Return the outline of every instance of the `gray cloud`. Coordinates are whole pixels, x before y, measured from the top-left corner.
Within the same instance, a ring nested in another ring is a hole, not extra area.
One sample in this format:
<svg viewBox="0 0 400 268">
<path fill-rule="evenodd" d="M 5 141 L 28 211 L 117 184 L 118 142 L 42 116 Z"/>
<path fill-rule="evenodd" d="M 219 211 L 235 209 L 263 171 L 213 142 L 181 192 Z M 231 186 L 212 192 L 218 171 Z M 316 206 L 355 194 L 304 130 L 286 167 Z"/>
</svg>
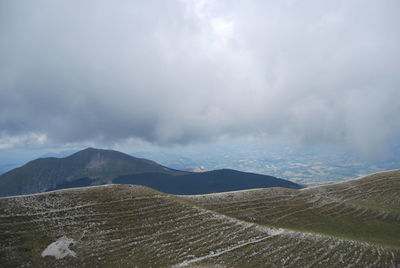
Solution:
<svg viewBox="0 0 400 268">
<path fill-rule="evenodd" d="M 43 135 L 55 143 L 95 141 L 109 143 L 135 138 L 159 144 L 188 143 L 210 140 L 221 136 L 282 135 L 308 142 L 325 142 L 342 144 L 364 150 L 382 146 L 400 137 L 400 115 L 399 37 L 398 26 L 400 5 L 398 1 L 337 1 L 330 3 L 317 1 L 125 1 L 16 1 L 0 1 L 0 146 L 15 137 L 44 144 Z"/>
</svg>

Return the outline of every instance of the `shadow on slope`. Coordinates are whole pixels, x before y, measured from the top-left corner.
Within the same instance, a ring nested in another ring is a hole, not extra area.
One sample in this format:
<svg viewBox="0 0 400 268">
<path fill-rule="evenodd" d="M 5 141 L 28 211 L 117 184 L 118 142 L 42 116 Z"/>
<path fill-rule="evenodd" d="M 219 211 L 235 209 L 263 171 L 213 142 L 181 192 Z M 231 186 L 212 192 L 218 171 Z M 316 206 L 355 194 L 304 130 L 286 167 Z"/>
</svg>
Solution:
<svg viewBox="0 0 400 268">
<path fill-rule="evenodd" d="M 159 191 L 171 194 L 186 195 L 191 195 L 233 191 L 259 188 L 280 187 L 298 189 L 303 187 L 301 185 L 285 180 L 276 178 L 271 176 L 249 173 L 226 169 L 212 171 L 199 173 L 192 173 L 187 175 L 173 176 L 167 174 L 155 173 L 135 174 L 133 175 L 121 176 L 113 180 L 113 183 L 124 184 L 142 185 L 153 188 Z"/>
</svg>

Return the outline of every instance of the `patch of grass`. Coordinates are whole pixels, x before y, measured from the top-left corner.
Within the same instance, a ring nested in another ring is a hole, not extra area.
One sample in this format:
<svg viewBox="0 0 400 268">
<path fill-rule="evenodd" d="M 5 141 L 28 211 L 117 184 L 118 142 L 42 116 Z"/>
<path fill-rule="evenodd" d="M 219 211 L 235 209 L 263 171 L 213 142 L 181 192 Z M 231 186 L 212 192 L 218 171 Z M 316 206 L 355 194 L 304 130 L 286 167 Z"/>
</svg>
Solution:
<svg viewBox="0 0 400 268">
<path fill-rule="evenodd" d="M 361 267 L 371 266 L 384 267 L 400 263 L 400 255 L 398 234 L 400 233 L 397 211 L 380 210 L 380 204 L 371 202 L 383 194 L 377 184 L 370 187 L 363 181 L 360 188 L 339 186 L 311 190 L 267 189 L 208 196 L 186 197 L 164 194 L 145 187 L 121 185 L 102 186 L 61 191 L 37 195 L 0 199 L 0 263 L 13 267 L 31 266 L 40 267 L 167 267 L 188 262 L 188 267 L 335 267 L 355 263 Z M 76 252 L 77 257 L 67 257 L 58 261 L 52 257 L 41 257 L 41 252 L 50 244 L 64 235 L 78 242 L 70 248 Z M 385 194 L 383 205 L 398 200 L 386 192 L 389 183 L 384 183 Z M 367 193 L 371 198 L 366 202 L 361 202 Z M 270 229 L 270 227 L 285 228 L 284 230 Z M 376 206 L 367 207 L 368 201 Z"/>
</svg>

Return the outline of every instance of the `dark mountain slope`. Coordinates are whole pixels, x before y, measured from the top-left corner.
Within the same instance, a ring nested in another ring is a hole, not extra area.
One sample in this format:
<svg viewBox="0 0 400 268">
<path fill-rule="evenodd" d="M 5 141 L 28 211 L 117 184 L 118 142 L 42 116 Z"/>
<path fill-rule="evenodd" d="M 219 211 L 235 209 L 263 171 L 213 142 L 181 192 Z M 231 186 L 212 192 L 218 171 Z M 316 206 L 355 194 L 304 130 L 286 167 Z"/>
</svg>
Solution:
<svg viewBox="0 0 400 268">
<path fill-rule="evenodd" d="M 173 175 L 180 175 L 188 173 L 167 168 L 147 159 L 137 158 L 131 156 L 120 152 L 109 150 L 104 150 L 88 148 L 64 158 L 42 158 L 34 160 L 19 168 L 14 169 L 0 176 L 0 196 L 25 194 L 41 192 L 59 188 L 59 185 L 67 184 L 76 180 L 84 178 L 92 179 L 91 184 L 104 184 L 119 176 L 130 174 L 136 174 L 149 172 Z"/>
<path fill-rule="evenodd" d="M 192 173 L 185 175 L 177 176 L 173 176 L 166 174 L 155 173 L 128 175 L 119 177 L 113 180 L 113 183 L 127 184 L 131 184 L 147 186 L 166 193 L 187 195 L 192 194 L 201 194 L 249 189 L 259 188 L 278 187 L 292 188 L 297 189 L 302 188 L 300 185 L 286 180 L 280 179 L 270 176 L 243 172 L 227 169 L 221 169 L 207 172 L 197 173 Z"/>
<path fill-rule="evenodd" d="M 88 148 L 64 158 L 40 158 L 32 161 L 21 167 L 10 171 L 0 176 L 0 196 L 5 196 L 26 194 L 44 192 L 54 190 L 105 184 L 110 183 L 143 185 L 151 187 L 163 192 L 174 194 L 200 194 L 258 188 L 274 187 L 301 188 L 299 184 L 269 176 L 225 169 L 199 173 L 195 173 L 170 169 L 150 160 L 134 157 L 117 151 Z"/>
</svg>

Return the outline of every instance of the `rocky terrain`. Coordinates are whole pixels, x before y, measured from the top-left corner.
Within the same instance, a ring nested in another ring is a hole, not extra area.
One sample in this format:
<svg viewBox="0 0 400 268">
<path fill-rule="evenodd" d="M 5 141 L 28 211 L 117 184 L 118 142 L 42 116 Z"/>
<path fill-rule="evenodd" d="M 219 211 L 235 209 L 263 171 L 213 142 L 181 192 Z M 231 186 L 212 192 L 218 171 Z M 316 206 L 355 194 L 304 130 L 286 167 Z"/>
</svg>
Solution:
<svg viewBox="0 0 400 268">
<path fill-rule="evenodd" d="M 143 186 L 121 185 L 108 185 L 71 189 L 33 195 L 0 198 L 0 262 L 7 267 L 228 267 L 398 267 L 400 261 L 400 171 L 389 171 L 338 184 L 298 190 L 293 189 L 273 188 L 194 196 L 177 196 L 162 193 Z"/>
</svg>

